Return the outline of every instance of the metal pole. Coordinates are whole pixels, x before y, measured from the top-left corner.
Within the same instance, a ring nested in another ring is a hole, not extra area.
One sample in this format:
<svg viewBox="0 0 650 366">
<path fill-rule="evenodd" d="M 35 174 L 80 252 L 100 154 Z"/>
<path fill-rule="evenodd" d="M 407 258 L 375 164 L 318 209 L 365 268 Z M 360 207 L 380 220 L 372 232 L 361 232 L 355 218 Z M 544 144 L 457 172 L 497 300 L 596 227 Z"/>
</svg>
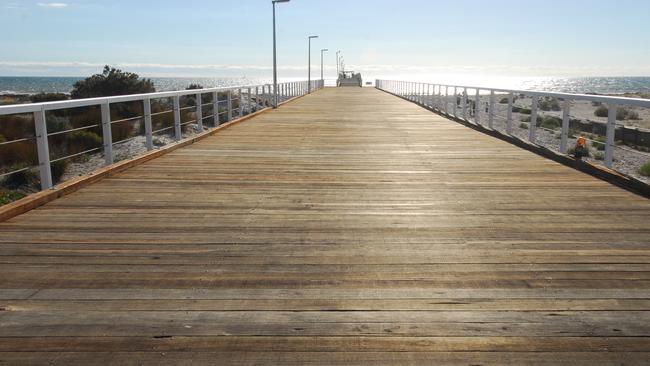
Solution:
<svg viewBox="0 0 650 366">
<path fill-rule="evenodd" d="M 337 75 L 337 85 L 338 87 L 339 71 L 339 55 L 341 51 L 340 50 L 336 52 L 336 59 Z"/>
<path fill-rule="evenodd" d="M 318 36 L 308 36 L 308 90 L 308 94 L 311 93 L 311 87 L 312 89 L 311 80 L 311 39 L 314 38 L 318 38 Z"/>
<path fill-rule="evenodd" d="M 289 2 L 291 0 L 272 0 L 273 14 L 273 71 L 274 99 L 273 108 L 277 108 L 278 104 L 277 89 L 277 64 L 276 41 L 276 26 L 275 11 L 275 7 L 276 3 Z"/>
<path fill-rule="evenodd" d="M 274 99 L 273 108 L 277 108 L 278 104 L 277 89 L 277 66 L 276 43 L 276 31 L 275 8 L 275 1 L 272 2 L 273 8 L 273 73 L 274 95 Z"/>
<path fill-rule="evenodd" d="M 324 62 L 323 58 L 324 52 L 326 52 L 329 50 L 327 49 L 321 49 L 321 84 L 325 83 L 324 82 L 324 72 L 323 68 L 324 66 Z"/>
</svg>

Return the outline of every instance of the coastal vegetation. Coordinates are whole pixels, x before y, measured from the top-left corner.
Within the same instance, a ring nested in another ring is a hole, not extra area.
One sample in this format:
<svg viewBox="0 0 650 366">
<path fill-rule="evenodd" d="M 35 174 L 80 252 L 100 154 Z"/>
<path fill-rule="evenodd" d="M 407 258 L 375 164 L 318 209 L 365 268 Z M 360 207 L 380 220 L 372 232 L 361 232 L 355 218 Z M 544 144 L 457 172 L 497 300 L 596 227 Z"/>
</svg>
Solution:
<svg viewBox="0 0 650 366">
<path fill-rule="evenodd" d="M 642 168 L 639 169 L 639 173 L 644 176 L 649 177 L 650 177 L 650 160 L 640 167 Z"/>
<path fill-rule="evenodd" d="M 69 160 L 77 161 L 85 159 L 84 152 L 99 151 L 103 144 L 100 122 L 101 116 L 100 108 L 96 106 L 46 112 L 46 119 L 50 145 L 51 167 L 53 181 L 57 184 L 65 173 Z M 17 115 L 0 116 L 0 142 L 10 142 L 0 146 L 0 174 L 15 171 L 19 171 L 5 176 L 0 182 L 0 187 L 4 188 L 1 201 L 11 201 L 22 194 L 31 192 L 38 187 L 38 175 L 33 168 L 38 163 L 33 116 L 29 114 Z M 152 80 L 141 78 L 136 74 L 105 66 L 102 73 L 91 76 L 76 83 L 70 95 L 73 99 L 155 92 Z M 120 141 L 132 136 L 137 125 L 131 120 L 123 122 L 119 121 L 142 115 L 142 103 L 117 103 L 111 106 L 112 133 L 114 141 Z M 29 102 L 35 103 L 67 100 L 70 96 L 60 93 L 40 93 L 29 96 Z"/>
<path fill-rule="evenodd" d="M 101 125 L 101 107 L 95 106 L 72 108 L 46 112 L 46 124 L 50 149 L 51 171 L 54 184 L 59 183 L 71 170 L 74 174 L 85 166 L 98 167 L 97 162 L 88 162 L 103 153 L 103 133 Z M 33 114 L 0 115 L 0 204 L 5 204 L 37 191 L 40 186 L 38 170 L 38 155 L 36 146 Z M 70 95 L 59 93 L 42 93 L 1 100 L 16 103 L 38 103 L 76 99 L 156 92 L 153 82 L 136 74 L 105 66 L 102 72 L 76 82 Z M 133 138 L 144 135 L 144 107 L 142 101 L 111 103 L 110 108 L 112 140 L 114 144 L 127 143 Z M 152 129 L 159 132 L 154 138 L 154 145 L 165 145 L 175 133 L 174 126 L 173 97 L 151 99 Z M 180 97 L 181 132 L 185 134 L 196 125 L 196 94 Z M 214 93 L 204 93 L 201 98 L 203 115 L 207 123 L 212 123 Z M 131 157 L 130 147 L 122 150 L 115 148 L 114 162 Z M 227 103 L 221 103 L 218 109 L 220 122 L 227 122 Z M 233 110 L 238 111 L 241 103 L 237 95 L 231 102 Z M 228 97 L 228 92 L 218 92 L 217 99 L 225 102 Z M 203 89 L 202 85 L 194 83 L 188 86 L 187 90 Z M 140 142 L 143 149 L 145 143 Z"/>
<path fill-rule="evenodd" d="M 545 111 L 560 111 L 561 109 L 560 105 L 557 99 L 555 98 L 548 97 L 544 97 L 539 100 L 538 106 L 540 110 Z"/>
<path fill-rule="evenodd" d="M 640 118 L 638 112 L 625 107 L 619 107 L 616 111 L 616 120 L 639 120 Z M 609 108 L 603 105 L 599 105 L 594 112 L 595 116 L 600 117 L 608 117 L 609 112 Z"/>
</svg>

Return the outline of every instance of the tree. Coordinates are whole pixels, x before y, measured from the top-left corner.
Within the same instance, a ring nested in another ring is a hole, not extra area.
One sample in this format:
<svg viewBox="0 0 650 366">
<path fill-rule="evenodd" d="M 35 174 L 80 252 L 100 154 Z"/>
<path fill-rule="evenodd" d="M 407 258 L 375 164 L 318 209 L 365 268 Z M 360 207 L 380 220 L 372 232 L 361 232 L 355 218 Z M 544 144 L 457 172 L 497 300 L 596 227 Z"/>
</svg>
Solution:
<svg viewBox="0 0 650 366">
<path fill-rule="evenodd" d="M 155 92 L 155 88 L 153 83 L 150 79 L 144 78 L 140 78 L 137 74 L 123 71 L 106 65 L 101 74 L 97 74 L 75 83 L 71 95 L 73 99 L 100 97 L 108 96 L 123 95 Z"/>
</svg>

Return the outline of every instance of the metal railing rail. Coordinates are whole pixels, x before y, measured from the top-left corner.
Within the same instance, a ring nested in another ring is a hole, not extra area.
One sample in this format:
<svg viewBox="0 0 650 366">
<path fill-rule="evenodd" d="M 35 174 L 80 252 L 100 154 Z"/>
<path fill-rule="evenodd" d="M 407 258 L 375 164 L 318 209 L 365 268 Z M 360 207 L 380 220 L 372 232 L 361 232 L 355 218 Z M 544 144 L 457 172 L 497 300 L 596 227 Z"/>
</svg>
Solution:
<svg viewBox="0 0 650 366">
<path fill-rule="evenodd" d="M 507 98 L 507 105 L 505 134 L 512 135 L 514 98 L 521 95 L 531 97 L 530 118 L 528 125 L 528 142 L 536 144 L 537 128 L 546 129 L 541 126 L 537 126 L 538 116 L 540 112 L 539 104 L 540 98 L 552 98 L 561 101 L 562 121 L 559 153 L 567 154 L 572 101 L 588 101 L 601 104 L 608 108 L 605 141 L 594 141 L 595 143 L 605 145 L 604 165 L 611 169 L 614 161 L 614 149 L 623 147 L 616 146 L 615 141 L 617 111 L 619 107 L 628 106 L 650 108 L 650 99 L 617 97 L 586 94 L 577 94 L 531 90 L 523 90 L 427 83 L 392 80 L 376 80 L 376 88 L 404 98 L 418 104 L 429 108 L 441 114 L 468 122 L 483 126 L 503 134 L 503 132 L 493 128 L 494 120 L 504 118 L 496 114 L 496 95 Z M 482 98 L 488 98 L 485 113 L 482 107 Z M 487 113 L 487 124 L 480 118 Z M 633 151 L 641 155 L 647 155 L 640 151 Z M 470 113 L 473 107 L 474 114 Z"/>
<path fill-rule="evenodd" d="M 51 163 L 86 154 L 103 151 L 105 160 L 104 166 L 111 166 L 114 162 L 113 146 L 133 139 L 143 134 L 139 134 L 116 142 L 112 136 L 112 127 L 119 123 L 132 123 L 143 120 L 146 150 L 154 150 L 153 135 L 172 130 L 176 142 L 182 139 L 182 126 L 195 123 L 199 132 L 218 127 L 222 122 L 222 118 L 226 122 L 242 117 L 247 114 L 273 106 L 275 92 L 272 84 L 238 86 L 198 89 L 117 96 L 27 104 L 0 106 L 0 116 L 33 114 L 34 134 L 6 141 L 0 141 L 0 148 L 22 142 L 35 141 L 37 152 L 41 190 L 53 188 Z M 68 155 L 53 158 L 50 153 L 51 138 L 75 131 L 80 131 L 101 127 L 102 146 Z M 47 133 L 47 112 L 66 110 L 76 108 L 96 106 L 100 108 L 101 120 L 85 126 Z M 279 83 L 277 92 L 279 103 L 307 94 L 310 86 L 312 91 L 323 88 L 324 84 L 321 80 L 313 80 L 310 85 L 307 81 L 298 81 Z M 142 103 L 142 114 L 111 120 L 111 105 L 126 102 Z M 173 126 L 164 126 L 153 131 L 153 117 L 173 112 Z M 171 99 L 171 109 L 152 112 L 152 100 Z M 0 171 L 0 179 L 36 167 L 29 166 L 9 171 Z M 196 117 L 192 120 L 181 121 L 181 111 L 194 111 Z M 181 107 L 181 97 L 194 97 L 194 105 Z M 204 103 L 204 95 L 211 95 L 211 102 Z M 211 110 L 211 114 L 203 115 L 204 108 Z M 218 99 L 225 93 L 226 98 Z"/>
</svg>

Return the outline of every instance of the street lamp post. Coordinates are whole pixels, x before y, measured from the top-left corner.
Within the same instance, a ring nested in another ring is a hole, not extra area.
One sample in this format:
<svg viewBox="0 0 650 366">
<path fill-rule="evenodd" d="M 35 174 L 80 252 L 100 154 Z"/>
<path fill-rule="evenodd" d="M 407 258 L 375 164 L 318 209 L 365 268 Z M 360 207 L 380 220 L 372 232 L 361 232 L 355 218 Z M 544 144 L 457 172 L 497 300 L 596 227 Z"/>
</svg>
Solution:
<svg viewBox="0 0 650 366">
<path fill-rule="evenodd" d="M 329 50 L 327 49 L 321 49 L 321 83 L 324 87 L 324 78 L 323 65 L 324 67 L 323 58 L 324 52 L 326 52 Z"/>
<path fill-rule="evenodd" d="M 339 56 L 341 52 L 340 50 L 336 52 L 336 59 L 337 75 L 337 87 L 338 85 L 338 80 L 340 76 L 339 73 Z"/>
<path fill-rule="evenodd" d="M 318 36 L 308 36 L 308 44 L 309 42 L 308 51 L 308 93 L 311 93 L 311 40 L 315 38 L 318 38 Z"/>
<path fill-rule="evenodd" d="M 278 96 L 277 92 L 278 88 L 277 81 L 277 66 L 276 43 L 276 28 L 275 11 L 275 7 L 276 3 L 283 3 L 291 1 L 289 0 L 272 0 L 273 12 L 273 71 L 274 99 L 273 108 L 277 108 L 278 104 Z"/>
</svg>

